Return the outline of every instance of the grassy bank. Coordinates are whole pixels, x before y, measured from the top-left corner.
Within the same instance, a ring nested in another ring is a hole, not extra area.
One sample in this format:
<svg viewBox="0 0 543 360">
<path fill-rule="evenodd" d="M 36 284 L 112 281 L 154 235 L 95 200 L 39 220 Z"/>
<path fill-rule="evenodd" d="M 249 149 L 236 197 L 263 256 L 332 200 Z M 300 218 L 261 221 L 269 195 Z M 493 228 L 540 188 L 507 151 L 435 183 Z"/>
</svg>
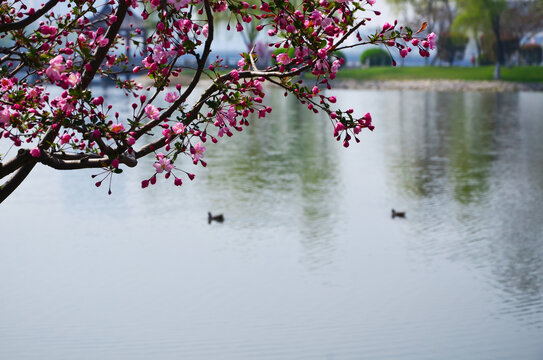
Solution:
<svg viewBox="0 0 543 360">
<path fill-rule="evenodd" d="M 426 67 L 378 67 L 351 69 L 343 69 L 337 74 L 338 79 L 347 78 L 359 80 L 412 80 L 435 79 L 466 80 L 493 80 L 494 66 L 468 67 L 443 67 L 430 66 Z M 502 67 L 502 80 L 516 82 L 543 82 L 543 66 L 522 66 L 512 68 Z"/>
</svg>

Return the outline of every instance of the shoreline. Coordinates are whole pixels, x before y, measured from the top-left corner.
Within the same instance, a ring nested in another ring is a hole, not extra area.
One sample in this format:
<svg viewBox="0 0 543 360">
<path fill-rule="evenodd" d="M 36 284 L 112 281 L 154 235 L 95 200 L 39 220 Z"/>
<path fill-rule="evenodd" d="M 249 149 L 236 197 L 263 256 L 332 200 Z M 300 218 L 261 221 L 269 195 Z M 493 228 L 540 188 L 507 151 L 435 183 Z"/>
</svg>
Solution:
<svg viewBox="0 0 543 360">
<path fill-rule="evenodd" d="M 444 92 L 448 91 L 457 92 L 515 92 L 519 91 L 538 92 L 543 92 L 543 82 L 511 82 L 500 80 L 460 80 L 438 79 L 395 80 L 361 80 L 345 78 L 337 78 L 330 83 L 334 89 L 379 90 L 406 90 L 435 91 Z M 172 78 L 170 86 L 180 84 L 185 87 L 192 79 L 191 77 L 182 75 L 182 76 Z M 149 78 L 142 76 L 135 80 L 146 86 L 150 85 Z M 203 79 L 200 84 L 210 84 L 211 80 Z"/>
<path fill-rule="evenodd" d="M 336 78 L 331 84 L 333 88 L 338 89 L 389 90 L 410 90 L 433 91 L 456 91 L 467 92 L 471 91 L 480 92 L 506 92 L 527 91 L 538 92 L 543 91 L 543 83 L 538 82 L 534 83 L 528 83 L 510 82 L 499 80 L 458 80 L 436 79 L 406 80 L 366 80 L 346 79 Z"/>
</svg>

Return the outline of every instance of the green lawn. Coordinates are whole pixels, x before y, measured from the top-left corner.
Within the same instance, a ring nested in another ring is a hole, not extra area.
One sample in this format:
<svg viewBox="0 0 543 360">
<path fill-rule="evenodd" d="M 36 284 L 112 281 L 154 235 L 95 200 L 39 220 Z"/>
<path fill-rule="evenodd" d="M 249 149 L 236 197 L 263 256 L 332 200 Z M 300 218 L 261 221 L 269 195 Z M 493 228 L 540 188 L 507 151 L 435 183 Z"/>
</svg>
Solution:
<svg viewBox="0 0 543 360">
<path fill-rule="evenodd" d="M 492 80 L 493 76 L 494 66 L 468 67 L 445 67 L 430 66 L 426 67 L 378 67 L 351 69 L 343 69 L 337 74 L 337 78 L 348 78 L 362 80 L 397 80 L 430 79 L 480 80 Z M 524 66 L 510 68 L 502 67 L 502 80 L 518 82 L 543 82 L 543 66 Z"/>
</svg>

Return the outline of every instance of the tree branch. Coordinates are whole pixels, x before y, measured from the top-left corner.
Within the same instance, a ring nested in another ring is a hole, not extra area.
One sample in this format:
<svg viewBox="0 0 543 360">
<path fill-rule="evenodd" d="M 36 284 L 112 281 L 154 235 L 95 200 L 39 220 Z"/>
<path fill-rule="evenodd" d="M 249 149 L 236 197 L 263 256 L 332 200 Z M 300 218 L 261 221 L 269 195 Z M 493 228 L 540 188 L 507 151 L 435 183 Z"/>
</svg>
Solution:
<svg viewBox="0 0 543 360">
<path fill-rule="evenodd" d="M 0 33 L 9 31 L 22 29 L 37 20 L 55 6 L 61 0 L 51 0 L 32 15 L 29 16 L 23 20 L 16 22 L 4 24 L 0 24 Z"/>
<path fill-rule="evenodd" d="M 87 88 L 91 81 L 93 79 L 102 63 L 109 50 L 113 44 L 116 37 L 124 20 L 126 14 L 128 10 L 128 6 L 125 0 L 119 0 L 119 6 L 116 11 L 117 21 L 110 26 L 107 31 L 104 37 L 109 40 L 107 45 L 103 47 L 99 47 L 96 52 L 93 58 L 90 62 L 91 69 L 90 71 L 84 70 L 79 87 L 83 89 Z"/>
<path fill-rule="evenodd" d="M 219 78 L 203 92 L 199 99 L 191 109 L 189 112 L 191 117 L 186 118 L 183 125 L 189 125 L 197 116 L 200 110 L 205 103 L 205 102 L 213 93 L 219 89 L 219 83 L 224 83 L 232 79 L 232 75 L 229 73 Z M 257 78 L 261 77 L 268 78 L 286 78 L 296 76 L 310 68 L 309 64 L 302 67 L 288 72 L 272 71 L 243 71 L 239 73 L 239 78 Z M 161 148 L 166 145 L 167 138 L 171 141 L 177 137 L 177 136 L 168 137 L 164 136 L 155 141 L 144 146 L 137 151 L 136 152 L 136 158 L 138 159 L 147 155 L 157 149 Z"/>
<path fill-rule="evenodd" d="M 211 52 L 211 45 L 213 41 L 214 33 L 213 16 L 210 5 L 208 0 L 204 0 L 204 6 L 208 24 L 208 36 L 205 43 L 202 57 L 198 61 L 198 66 L 195 74 L 190 84 L 180 97 L 156 120 L 151 121 L 138 130 L 135 137 L 137 139 L 147 132 L 149 131 L 159 124 L 165 119 L 171 116 L 176 109 L 182 104 L 183 104 L 196 87 L 199 82 L 209 55 Z"/>
<path fill-rule="evenodd" d="M 0 187 L 0 203 L 8 197 L 24 180 L 34 167 L 39 160 L 30 156 L 30 152 L 27 148 L 26 150 L 19 151 L 17 158 L 16 158 L 8 163 L 8 171 L 4 173 L 4 166 L 0 167 L 0 174 L 2 174 L 1 178 L 17 170 L 17 172 L 7 181 Z M 49 128 L 42 139 L 39 143 L 38 147 L 43 150 L 42 155 L 51 146 L 52 142 L 57 135 L 60 127 L 57 126 L 54 130 L 52 127 Z"/>
<path fill-rule="evenodd" d="M 0 187 L 0 204 L 21 184 L 34 167 L 37 162 L 35 161 L 31 161 L 26 163 L 21 167 L 17 171 L 13 176 Z"/>
<path fill-rule="evenodd" d="M 6 163 L 0 163 L 0 179 L 5 177 L 9 175 L 19 169 L 26 162 L 31 158 L 30 152 L 28 150 L 20 149 L 17 155 L 12 159 Z"/>
<path fill-rule="evenodd" d="M 43 164 L 58 170 L 71 170 L 91 168 L 100 168 L 107 167 L 111 162 L 111 158 L 94 154 L 83 154 L 85 153 L 69 154 L 64 153 L 52 154 L 43 152 L 39 160 Z M 131 156 L 123 152 L 119 157 L 120 162 L 130 167 L 134 167 L 138 164 L 134 155 Z"/>
</svg>

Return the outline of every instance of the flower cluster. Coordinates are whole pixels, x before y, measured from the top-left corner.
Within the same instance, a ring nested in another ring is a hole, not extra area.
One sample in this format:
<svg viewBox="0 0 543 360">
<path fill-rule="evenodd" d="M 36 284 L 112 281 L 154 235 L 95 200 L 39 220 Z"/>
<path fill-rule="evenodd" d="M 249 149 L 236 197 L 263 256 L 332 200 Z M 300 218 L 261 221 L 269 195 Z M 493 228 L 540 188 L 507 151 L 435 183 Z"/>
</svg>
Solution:
<svg viewBox="0 0 543 360">
<path fill-rule="evenodd" d="M 424 28 L 415 33 L 407 27 L 387 23 L 373 34 L 363 37 L 359 30 L 372 19 L 366 14 L 380 15 L 373 7 L 376 0 L 303 0 L 299 2 L 259 0 L 251 3 L 238 0 L 131 0 L 109 1 L 107 6 L 96 6 L 93 1 L 65 0 L 66 5 L 55 9 L 55 2 L 49 2 L 42 8 L 30 8 L 20 0 L 6 0 L 0 7 L 0 40 L 7 44 L 0 54 L 0 141 L 8 141 L 21 151 L 1 155 L 0 173 L 2 179 L 25 167 L 39 163 L 59 169 L 103 168 L 105 176 L 96 185 L 122 171 L 121 164 L 133 168 L 143 156 L 154 156 L 153 175 L 142 182 L 142 188 L 155 183 L 158 174 L 174 178 L 174 185 L 182 185 L 181 175 L 193 179 L 194 175 L 180 168 L 183 157 L 195 165 L 207 166 L 204 157 L 208 140 L 214 143 L 243 130 L 254 120 L 266 117 L 273 110 L 265 102 L 266 84 L 272 83 L 293 95 L 311 111 L 327 113 L 334 128 L 334 136 L 346 146 L 365 128 L 373 130 L 371 114 L 356 117 L 352 110 L 333 109 L 337 98 L 325 94 L 345 61 L 336 54 L 343 49 L 370 44 L 382 44 L 396 51 L 403 58 L 416 49 L 425 58 L 436 45 L 436 34 L 422 35 Z M 256 66 L 257 57 L 253 51 L 242 53 L 236 69 L 227 68 L 221 58 L 211 59 L 211 45 L 220 22 L 214 20 L 217 13 L 225 13 L 229 20 L 225 30 L 242 31 L 253 21 L 256 30 L 265 36 L 274 63 Z M 88 85 L 96 78 L 109 78 L 131 99 L 132 114 L 120 116 L 116 105 Z M 156 19 L 156 26 L 149 35 L 135 28 L 127 38 L 119 33 L 122 23 L 134 13 L 146 20 Z M 172 86 L 171 80 L 187 72 L 181 63 L 194 63 L 189 84 Z M 203 77 L 212 80 L 195 101 L 187 101 Z M 6 181 L 7 187 L 0 187 L 0 201 L 8 195 L 7 189 L 17 188 L 18 176 Z M 126 71 L 146 77 L 147 87 L 125 76 Z M 309 80 L 301 80 L 298 76 L 306 72 L 314 74 Z"/>
</svg>

